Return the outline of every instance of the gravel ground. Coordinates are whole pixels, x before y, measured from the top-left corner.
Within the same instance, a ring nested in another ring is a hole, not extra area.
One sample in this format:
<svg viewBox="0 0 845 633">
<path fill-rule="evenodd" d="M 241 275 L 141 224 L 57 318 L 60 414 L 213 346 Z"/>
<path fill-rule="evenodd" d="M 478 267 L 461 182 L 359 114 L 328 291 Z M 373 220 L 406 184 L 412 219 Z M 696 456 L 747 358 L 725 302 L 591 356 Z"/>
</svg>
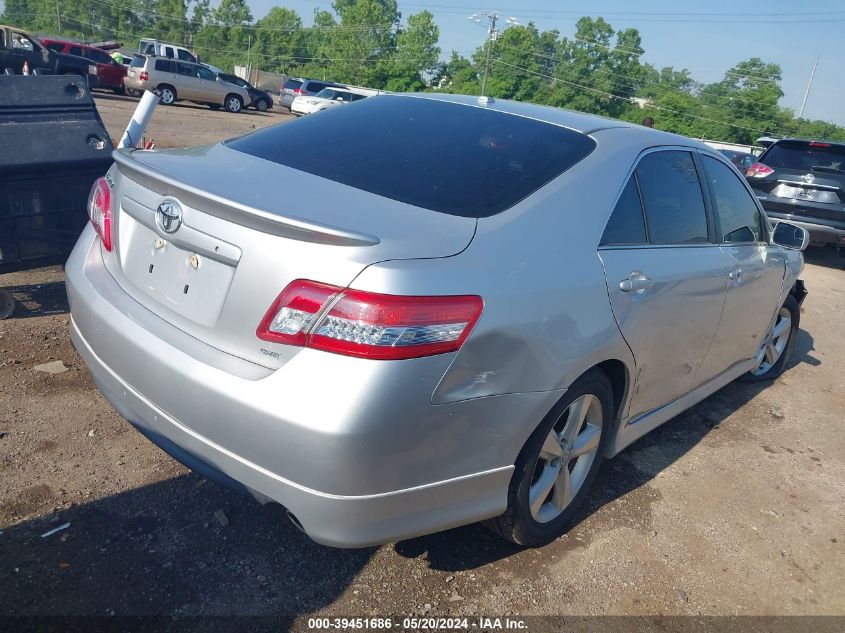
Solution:
<svg viewBox="0 0 845 633">
<path fill-rule="evenodd" d="M 845 383 L 845 275 L 840 258 L 828 251 L 809 249 L 804 277 L 811 292 L 803 307 L 800 337 L 788 372 L 772 385 L 732 384 L 636 443 L 602 467 L 590 504 L 569 534 L 539 550 L 519 550 L 475 525 L 378 548 L 350 551 L 320 547 L 298 532 L 275 507 L 263 507 L 192 474 L 135 432 L 100 396 L 68 337 L 68 317 L 62 270 L 58 266 L 0 276 L 0 286 L 11 290 L 20 303 L 15 318 L 0 322 L 0 585 L 4 589 L 0 614 L 165 615 L 277 614 L 580 615 L 845 615 L 845 441 L 842 430 Z M 241 133 L 257 122 L 284 120 L 278 115 L 213 113 L 180 106 L 158 110 L 151 134 L 161 146 L 195 143 Z M 131 100 L 97 97 L 112 136 L 131 110 Z M 226 129 L 200 133 L 178 121 L 184 118 L 200 128 L 221 119 Z M 51 375 L 33 368 L 58 360 L 68 369 Z M 71 526 L 45 538 L 39 535 L 69 522 Z"/>
</svg>

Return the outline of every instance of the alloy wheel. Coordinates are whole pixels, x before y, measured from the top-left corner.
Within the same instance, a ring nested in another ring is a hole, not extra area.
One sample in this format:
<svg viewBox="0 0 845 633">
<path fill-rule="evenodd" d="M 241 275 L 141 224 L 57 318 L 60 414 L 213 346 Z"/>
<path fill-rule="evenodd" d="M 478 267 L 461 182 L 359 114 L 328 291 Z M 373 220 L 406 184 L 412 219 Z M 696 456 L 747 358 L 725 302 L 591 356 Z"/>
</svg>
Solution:
<svg viewBox="0 0 845 633">
<path fill-rule="evenodd" d="M 791 334 L 792 322 L 790 311 L 782 306 L 773 325 L 765 336 L 761 347 L 756 356 L 757 366 L 750 374 L 757 376 L 762 375 L 769 371 L 778 361 L 782 355 L 788 343 Z"/>
<path fill-rule="evenodd" d="M 556 518 L 567 508 L 583 486 L 597 453 L 601 437 L 603 413 L 600 400 L 592 394 L 584 394 L 570 404 L 550 431 L 541 448 L 529 489 L 528 502 L 532 518 L 539 523 L 546 523 Z"/>
</svg>

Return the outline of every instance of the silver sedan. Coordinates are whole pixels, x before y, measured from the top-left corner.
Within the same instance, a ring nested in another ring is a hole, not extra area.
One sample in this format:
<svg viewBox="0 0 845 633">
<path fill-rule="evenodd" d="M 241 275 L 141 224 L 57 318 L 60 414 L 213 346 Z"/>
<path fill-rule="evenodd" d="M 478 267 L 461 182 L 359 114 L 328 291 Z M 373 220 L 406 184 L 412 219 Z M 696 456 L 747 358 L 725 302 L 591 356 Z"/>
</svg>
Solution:
<svg viewBox="0 0 845 633">
<path fill-rule="evenodd" d="M 118 150 L 111 170 L 91 189 L 90 220 L 66 266 L 73 340 L 106 398 L 138 431 L 202 474 L 284 506 L 293 522 L 319 543 L 352 548 L 392 541 L 482 520 L 507 539 L 532 547 L 553 540 L 570 526 L 603 460 L 735 379 L 767 381 L 783 372 L 797 337 L 805 232 L 784 222 L 772 227 L 741 175 L 722 155 L 691 139 L 608 119 L 527 104 L 443 95 L 384 95 L 206 147 L 161 151 Z"/>
</svg>

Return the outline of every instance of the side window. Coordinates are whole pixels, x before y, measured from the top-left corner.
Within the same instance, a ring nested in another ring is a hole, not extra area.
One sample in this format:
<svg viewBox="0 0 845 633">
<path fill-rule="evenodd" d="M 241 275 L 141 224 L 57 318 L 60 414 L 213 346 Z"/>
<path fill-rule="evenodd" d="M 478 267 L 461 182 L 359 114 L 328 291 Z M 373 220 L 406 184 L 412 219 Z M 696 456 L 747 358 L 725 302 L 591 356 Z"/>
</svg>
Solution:
<svg viewBox="0 0 845 633">
<path fill-rule="evenodd" d="M 98 63 L 103 64 L 110 64 L 111 58 L 106 54 L 102 52 L 91 49 L 87 51 L 89 58 Z"/>
<path fill-rule="evenodd" d="M 171 73 L 175 72 L 172 61 L 163 59 L 157 59 L 155 63 L 155 70 L 162 72 L 167 72 Z"/>
<path fill-rule="evenodd" d="M 325 84 L 314 82 L 310 82 L 307 89 L 309 93 L 313 93 L 315 94 L 326 88 Z"/>
<path fill-rule="evenodd" d="M 183 61 L 195 62 L 195 58 L 191 55 L 189 51 L 182 49 L 178 49 L 177 52 L 178 58 Z"/>
<path fill-rule="evenodd" d="M 178 74 L 182 76 L 195 77 L 194 67 L 190 65 L 183 63 L 176 63 L 177 69 Z"/>
<path fill-rule="evenodd" d="M 689 152 L 669 150 L 647 154 L 640 162 L 636 171 L 646 215 L 650 244 L 700 244 L 709 242 L 706 214 L 701 186 L 692 157 Z"/>
<path fill-rule="evenodd" d="M 635 175 L 632 176 L 625 187 L 606 226 L 600 246 L 645 244 L 647 242 L 644 218 Z"/>
<path fill-rule="evenodd" d="M 701 160 L 712 197 L 716 213 L 719 221 L 721 237 L 723 241 L 728 243 L 765 241 L 762 217 L 754 200 L 733 171 L 719 161 L 709 156 L 701 156 Z"/>
<path fill-rule="evenodd" d="M 29 51 L 33 51 L 34 47 L 32 41 L 26 36 L 20 33 L 14 32 L 12 34 L 12 42 L 13 48 L 23 49 Z"/>
<path fill-rule="evenodd" d="M 53 51 L 61 53 L 64 49 L 64 44 L 56 42 L 54 42 L 46 45 L 47 48 Z M 0 32 L 0 36 L 2 36 L 2 32 Z"/>
<path fill-rule="evenodd" d="M 213 72 L 206 68 L 201 66 L 196 66 L 196 73 L 198 78 L 205 80 L 216 81 L 216 76 Z"/>
<path fill-rule="evenodd" d="M 69 49 L 69 54 L 77 56 L 83 57 L 85 56 L 85 52 L 81 47 L 77 46 L 71 46 Z"/>
</svg>

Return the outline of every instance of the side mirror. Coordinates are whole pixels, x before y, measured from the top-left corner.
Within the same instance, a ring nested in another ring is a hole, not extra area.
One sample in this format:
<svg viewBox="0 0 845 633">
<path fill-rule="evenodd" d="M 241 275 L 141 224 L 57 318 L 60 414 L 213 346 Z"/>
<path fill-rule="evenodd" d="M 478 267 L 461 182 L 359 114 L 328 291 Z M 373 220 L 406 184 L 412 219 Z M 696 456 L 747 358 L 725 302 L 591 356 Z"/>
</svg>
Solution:
<svg viewBox="0 0 845 633">
<path fill-rule="evenodd" d="M 802 251 L 806 249 L 810 239 L 809 232 L 803 228 L 794 224 L 780 220 L 775 227 L 772 236 L 772 243 L 789 249 Z"/>
</svg>

